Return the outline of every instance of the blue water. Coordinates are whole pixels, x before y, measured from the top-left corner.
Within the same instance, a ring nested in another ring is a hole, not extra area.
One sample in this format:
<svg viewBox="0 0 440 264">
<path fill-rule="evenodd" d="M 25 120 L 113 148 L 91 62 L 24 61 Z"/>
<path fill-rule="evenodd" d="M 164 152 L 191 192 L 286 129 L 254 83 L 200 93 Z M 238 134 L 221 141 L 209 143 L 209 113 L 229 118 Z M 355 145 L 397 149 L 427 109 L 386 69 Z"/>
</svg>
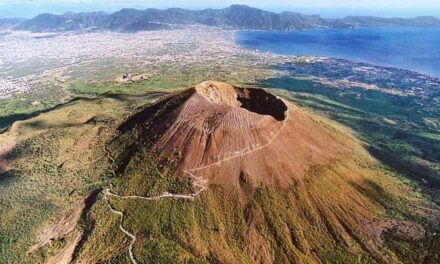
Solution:
<svg viewBox="0 0 440 264">
<path fill-rule="evenodd" d="M 373 28 L 337 29 L 316 29 L 304 31 L 289 32 L 271 31 L 242 31 L 237 33 L 236 40 L 242 47 L 287 55 L 313 55 L 347 59 L 385 66 L 390 66 L 412 70 L 440 77 L 440 28 L 418 28 L 396 27 L 377 27 Z"/>
</svg>

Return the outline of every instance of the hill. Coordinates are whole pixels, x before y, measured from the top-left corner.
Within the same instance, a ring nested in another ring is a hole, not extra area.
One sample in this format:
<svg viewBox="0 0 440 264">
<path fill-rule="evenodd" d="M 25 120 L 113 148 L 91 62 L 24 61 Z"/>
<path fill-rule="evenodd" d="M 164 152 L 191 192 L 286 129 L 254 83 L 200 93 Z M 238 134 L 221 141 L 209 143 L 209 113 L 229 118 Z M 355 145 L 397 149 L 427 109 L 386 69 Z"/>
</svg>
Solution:
<svg viewBox="0 0 440 264">
<path fill-rule="evenodd" d="M 427 27 L 440 27 L 440 20 L 434 17 L 402 18 L 353 17 L 348 17 L 340 19 L 328 19 L 315 15 L 304 15 L 299 13 L 289 12 L 276 13 L 255 8 L 244 5 L 233 5 L 223 9 L 188 10 L 177 8 L 172 8 L 163 10 L 155 9 L 138 10 L 125 8 L 112 14 L 107 14 L 100 12 L 78 13 L 66 13 L 61 15 L 47 14 L 42 14 L 23 22 L 14 29 L 19 30 L 24 30 L 38 32 L 88 30 L 108 30 L 128 32 L 146 30 L 168 29 L 188 25 L 198 25 L 213 26 L 232 29 L 253 30 L 299 30 L 311 28 L 322 28 L 368 26 L 404 26 Z"/>
<path fill-rule="evenodd" d="M 189 262 L 214 263 L 318 263 L 329 259 L 346 263 L 358 261 L 369 263 L 399 262 L 398 258 L 383 242 L 384 238 L 398 233 L 403 239 L 422 240 L 426 231 L 418 223 L 387 216 L 388 201 L 396 201 L 408 190 L 386 175 L 354 140 L 290 103 L 260 89 L 241 88 L 218 82 L 206 82 L 197 86 L 169 96 L 139 109 L 119 125 L 114 137 L 106 147 L 112 166 L 113 182 L 103 194 L 112 216 L 102 209 L 102 202 L 92 207 L 94 225 L 89 231 L 86 241 L 78 249 L 78 261 L 92 263 L 105 261 L 114 262 L 125 260 L 135 263 L 185 263 Z M 103 241 L 118 227 L 125 243 L 116 241 L 105 244 L 114 249 L 110 252 L 104 249 Z"/>
<path fill-rule="evenodd" d="M 24 21 L 14 28 L 16 30 L 25 30 L 35 32 L 58 31 L 71 31 L 85 29 L 101 28 L 104 24 L 107 19 L 108 15 L 102 12 L 90 12 L 86 13 L 65 13 L 62 15 L 56 15 L 47 13 L 38 15 L 32 19 Z"/>
</svg>

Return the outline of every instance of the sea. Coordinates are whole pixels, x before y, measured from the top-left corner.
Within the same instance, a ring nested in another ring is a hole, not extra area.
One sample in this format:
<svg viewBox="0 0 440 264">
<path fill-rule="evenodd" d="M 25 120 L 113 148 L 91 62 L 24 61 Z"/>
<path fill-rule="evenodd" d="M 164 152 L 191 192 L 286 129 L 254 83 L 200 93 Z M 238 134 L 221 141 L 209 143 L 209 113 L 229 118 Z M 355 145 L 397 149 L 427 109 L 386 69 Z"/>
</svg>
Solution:
<svg viewBox="0 0 440 264">
<path fill-rule="evenodd" d="M 373 64 L 375 65 L 396 67 L 416 71 L 440 78 L 440 28 L 391 27 L 368 27 L 364 28 L 326 29 L 314 29 L 302 31 L 237 31 L 235 38 L 237 43 L 243 47 L 249 49 L 286 55 L 299 55 L 322 56 L 345 59 Z"/>
</svg>

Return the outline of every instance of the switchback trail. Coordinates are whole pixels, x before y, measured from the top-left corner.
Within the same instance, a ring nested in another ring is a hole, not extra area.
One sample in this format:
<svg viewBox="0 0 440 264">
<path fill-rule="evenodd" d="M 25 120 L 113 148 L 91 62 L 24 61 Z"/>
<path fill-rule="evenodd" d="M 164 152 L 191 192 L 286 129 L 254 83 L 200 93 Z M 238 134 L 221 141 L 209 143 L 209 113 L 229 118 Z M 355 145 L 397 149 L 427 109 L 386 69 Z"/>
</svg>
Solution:
<svg viewBox="0 0 440 264">
<path fill-rule="evenodd" d="M 112 187 L 110 182 L 110 188 L 105 189 L 104 198 L 108 206 L 113 213 L 119 215 L 120 219 L 119 227 L 121 231 L 131 239 L 129 246 L 129 256 L 133 264 L 138 264 L 133 252 L 133 247 L 137 239 L 135 235 L 131 233 L 123 227 L 124 217 L 124 213 L 115 209 L 109 201 L 109 196 L 121 199 L 137 199 L 141 200 L 152 201 L 169 198 L 180 199 L 184 199 L 193 201 L 197 196 L 208 188 L 208 180 L 194 174 L 196 172 L 210 167 L 219 165 L 224 162 L 247 155 L 253 152 L 258 151 L 270 145 L 279 135 L 285 126 L 286 123 L 289 118 L 289 108 L 285 111 L 286 116 L 281 127 L 275 134 L 266 144 L 244 151 L 244 152 L 235 154 L 207 165 L 183 171 L 190 177 L 196 190 L 194 193 L 188 194 L 177 194 L 166 192 L 158 196 L 148 197 L 132 195 L 133 196 L 123 196 L 113 193 L 111 189 Z M 113 166 L 115 161 L 105 144 L 104 151 Z M 115 179 L 117 177 L 115 170 L 111 169 L 111 172 Z"/>
</svg>

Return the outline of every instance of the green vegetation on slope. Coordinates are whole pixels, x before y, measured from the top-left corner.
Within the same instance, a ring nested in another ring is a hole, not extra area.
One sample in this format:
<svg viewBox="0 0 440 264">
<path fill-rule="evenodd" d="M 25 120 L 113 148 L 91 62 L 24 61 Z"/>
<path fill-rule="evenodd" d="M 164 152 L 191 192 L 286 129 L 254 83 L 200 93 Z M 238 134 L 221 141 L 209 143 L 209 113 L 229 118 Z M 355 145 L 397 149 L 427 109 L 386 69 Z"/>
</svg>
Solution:
<svg viewBox="0 0 440 264">
<path fill-rule="evenodd" d="M 265 87 L 276 88 L 275 92 L 291 99 L 302 106 L 324 115 L 352 129 L 365 143 L 371 154 L 394 170 L 406 176 L 422 187 L 436 201 L 440 203 L 440 141 L 438 137 L 439 133 L 425 124 L 424 119 L 440 115 L 440 110 L 434 113 L 422 113 L 413 107 L 411 97 L 388 94 L 380 91 L 368 90 L 357 88 L 338 89 L 326 87 L 305 78 L 286 77 L 265 80 L 260 84 Z"/>
<path fill-rule="evenodd" d="M 136 107 L 161 95 L 161 93 L 153 93 L 149 95 L 134 97 L 108 94 L 94 99 L 85 99 L 73 101 L 50 112 L 41 114 L 29 120 L 17 122 L 7 132 L 0 135 L 2 142 L 10 141 L 16 144 L 13 149 L 4 154 L 8 163 L 8 170 L 0 175 L 0 192 L 2 193 L 0 201 L 0 213 L 1 217 L 0 228 L 0 263 L 39 263 L 61 249 L 71 237 L 59 240 L 51 239 L 47 244 L 33 251 L 25 258 L 26 253 L 31 247 L 39 242 L 39 236 L 65 216 L 75 214 L 83 208 L 84 199 L 93 191 L 106 185 L 108 179 L 105 174 L 108 164 L 102 147 L 108 139 L 108 132 L 115 119 L 122 118 Z M 76 220 L 72 224 L 75 228 Z"/>
<path fill-rule="evenodd" d="M 268 88 L 274 88 L 272 91 L 292 100 L 298 104 L 338 122 L 351 129 L 359 139 L 363 141 L 370 153 L 387 167 L 405 177 L 402 181 L 407 182 L 437 204 L 440 204 L 440 141 L 438 129 L 435 122 L 440 114 L 439 109 L 428 112 L 420 111 L 410 96 L 394 95 L 379 91 L 356 88 L 336 89 L 319 84 L 306 77 L 283 77 L 269 79 L 262 81 L 261 85 Z M 438 234 L 440 229 L 438 223 L 410 214 L 406 214 L 405 218 L 414 220 L 422 224 L 427 228 L 428 236 L 424 241 L 403 240 L 389 234 L 386 237 L 386 245 L 401 259 L 405 260 L 405 263 L 437 263 L 440 237 L 433 234 Z"/>
</svg>

